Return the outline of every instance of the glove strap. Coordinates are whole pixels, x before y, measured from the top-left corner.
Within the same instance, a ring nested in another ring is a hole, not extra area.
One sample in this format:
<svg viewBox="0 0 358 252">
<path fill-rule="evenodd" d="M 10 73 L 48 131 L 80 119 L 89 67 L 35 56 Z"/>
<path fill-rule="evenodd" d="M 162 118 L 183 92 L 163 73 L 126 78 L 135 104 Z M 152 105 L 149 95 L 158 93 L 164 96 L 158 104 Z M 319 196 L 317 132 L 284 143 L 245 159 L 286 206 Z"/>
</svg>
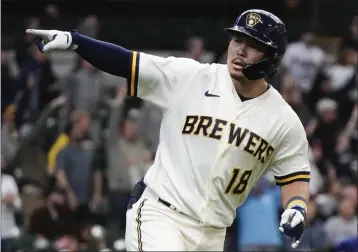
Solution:
<svg viewBox="0 0 358 252">
<path fill-rule="evenodd" d="M 306 200 L 302 197 L 300 196 L 295 196 L 289 199 L 285 208 L 286 209 L 295 209 L 299 211 L 305 216 L 306 216 L 307 208 L 307 204 Z"/>
</svg>

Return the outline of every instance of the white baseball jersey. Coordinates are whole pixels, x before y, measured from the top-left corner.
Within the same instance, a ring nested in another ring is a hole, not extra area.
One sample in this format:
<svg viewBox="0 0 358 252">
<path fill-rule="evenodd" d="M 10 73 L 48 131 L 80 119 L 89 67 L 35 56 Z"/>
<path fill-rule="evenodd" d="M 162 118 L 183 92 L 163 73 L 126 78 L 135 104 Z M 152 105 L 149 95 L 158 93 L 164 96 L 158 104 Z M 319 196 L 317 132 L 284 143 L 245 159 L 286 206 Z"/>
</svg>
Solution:
<svg viewBox="0 0 358 252">
<path fill-rule="evenodd" d="M 154 163 L 145 176 L 144 183 L 162 199 L 168 202 L 184 213 L 200 221 L 203 226 L 226 227 L 230 226 L 235 218 L 236 208 L 242 204 L 257 181 L 268 169 L 273 168 L 277 185 L 283 185 L 296 181 L 309 181 L 310 167 L 308 159 L 308 144 L 303 126 L 295 113 L 276 90 L 272 87 L 259 97 L 242 102 L 235 90 L 226 65 L 216 64 L 202 64 L 190 59 L 169 57 L 163 58 L 133 51 L 132 72 L 129 82 L 129 94 L 153 102 L 163 110 L 163 117 L 160 132 L 160 141 Z"/>
</svg>

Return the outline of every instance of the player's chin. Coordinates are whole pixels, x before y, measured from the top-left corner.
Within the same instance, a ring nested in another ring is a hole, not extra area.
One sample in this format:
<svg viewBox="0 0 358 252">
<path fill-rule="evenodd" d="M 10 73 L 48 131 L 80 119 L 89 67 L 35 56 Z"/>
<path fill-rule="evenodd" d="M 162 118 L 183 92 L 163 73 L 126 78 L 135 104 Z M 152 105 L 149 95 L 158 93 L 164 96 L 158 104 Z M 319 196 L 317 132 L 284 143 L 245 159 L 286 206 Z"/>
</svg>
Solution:
<svg viewBox="0 0 358 252">
<path fill-rule="evenodd" d="M 231 77 L 236 80 L 240 80 L 238 81 L 246 79 L 241 69 L 231 69 L 230 72 Z"/>
</svg>

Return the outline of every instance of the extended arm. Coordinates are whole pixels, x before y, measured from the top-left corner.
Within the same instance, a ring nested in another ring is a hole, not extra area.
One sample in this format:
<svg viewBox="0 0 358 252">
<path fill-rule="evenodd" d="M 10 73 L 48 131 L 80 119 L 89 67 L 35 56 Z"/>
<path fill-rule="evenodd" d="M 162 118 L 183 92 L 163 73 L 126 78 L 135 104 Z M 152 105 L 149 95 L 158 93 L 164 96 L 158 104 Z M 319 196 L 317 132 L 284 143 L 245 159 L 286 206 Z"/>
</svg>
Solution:
<svg viewBox="0 0 358 252">
<path fill-rule="evenodd" d="M 97 68 L 108 73 L 126 78 L 129 78 L 131 73 L 131 64 L 133 52 L 126 49 L 120 46 L 106 42 L 100 41 L 83 35 L 75 31 L 73 32 L 64 32 L 56 30 L 39 30 L 29 29 L 25 32 L 39 37 L 43 40 L 37 42 L 37 45 L 42 52 L 49 52 L 56 49 L 74 49 L 81 57 L 85 59 Z"/>
<path fill-rule="evenodd" d="M 131 51 L 120 46 L 90 38 L 76 32 L 66 32 L 55 30 L 40 30 L 28 29 L 26 32 L 42 39 L 36 43 L 39 49 L 43 52 L 50 52 L 54 50 L 74 50 L 83 58 L 97 68 L 113 75 L 120 76 L 127 79 L 128 85 L 128 96 L 135 96 L 154 103 L 164 111 L 166 111 L 176 104 L 182 96 L 186 86 L 194 75 L 199 71 L 208 66 L 187 58 L 179 58 L 171 57 L 165 58 L 152 55 L 141 52 Z"/>
</svg>

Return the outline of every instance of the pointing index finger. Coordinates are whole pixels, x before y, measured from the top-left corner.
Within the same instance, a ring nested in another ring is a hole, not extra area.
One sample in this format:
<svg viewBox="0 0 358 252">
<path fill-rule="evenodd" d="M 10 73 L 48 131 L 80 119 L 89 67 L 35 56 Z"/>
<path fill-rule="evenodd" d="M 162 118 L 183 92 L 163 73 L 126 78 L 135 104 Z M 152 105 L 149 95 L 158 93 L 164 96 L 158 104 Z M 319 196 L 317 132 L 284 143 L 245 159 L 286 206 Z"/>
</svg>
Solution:
<svg viewBox="0 0 358 252">
<path fill-rule="evenodd" d="M 44 38 L 50 39 L 50 33 L 48 31 L 44 30 L 28 29 L 26 31 L 27 34 L 30 34 L 38 36 Z"/>
</svg>

